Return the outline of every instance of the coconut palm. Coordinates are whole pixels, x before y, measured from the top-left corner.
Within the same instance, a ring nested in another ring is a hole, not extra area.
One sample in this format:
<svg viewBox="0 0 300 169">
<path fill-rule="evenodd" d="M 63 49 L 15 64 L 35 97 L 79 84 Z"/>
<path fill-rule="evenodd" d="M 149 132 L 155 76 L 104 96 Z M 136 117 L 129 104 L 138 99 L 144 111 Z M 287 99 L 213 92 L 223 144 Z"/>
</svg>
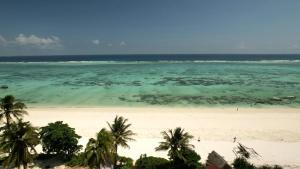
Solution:
<svg viewBox="0 0 300 169">
<path fill-rule="evenodd" d="M 189 144 L 190 139 L 191 139 L 194 137 L 188 133 L 188 132 L 183 131 L 185 130 L 179 127 L 178 127 L 173 130 L 164 131 L 162 132 L 163 138 L 165 141 L 162 142 L 161 141 L 159 146 L 154 149 L 157 151 L 167 151 L 168 149 L 168 154 L 171 160 L 175 160 L 179 158 L 180 159 L 184 160 L 184 158 L 181 152 L 181 150 L 188 149 L 190 149 L 194 147 L 193 145 Z"/>
<path fill-rule="evenodd" d="M 100 132 L 97 133 L 97 139 L 91 138 L 87 144 L 85 151 L 86 158 L 86 162 L 90 168 L 93 168 L 100 169 L 101 166 L 110 166 L 112 163 L 112 155 L 114 146 L 113 145 L 113 137 L 110 132 L 109 132 L 105 129 L 101 129 Z"/>
<path fill-rule="evenodd" d="M 24 114 L 28 114 L 27 113 L 25 110 L 26 106 L 25 104 L 21 102 L 17 102 L 13 95 L 8 95 L 1 99 L 0 104 L 0 120 L 1 120 L 5 119 L 6 123 L 6 127 L 9 127 L 12 122 L 14 118 L 17 119 L 18 119 L 22 118 Z"/>
<path fill-rule="evenodd" d="M 118 147 L 119 145 L 126 148 L 129 148 L 129 146 L 126 142 L 135 140 L 131 137 L 136 134 L 132 132 L 129 128 L 131 125 L 132 124 L 127 124 L 128 119 L 125 119 L 121 116 L 116 116 L 112 124 L 108 123 L 109 127 L 114 138 L 114 148 L 115 152 L 114 157 L 114 168 L 116 168 L 118 155 Z"/>
<path fill-rule="evenodd" d="M 0 136 L 0 149 L 8 154 L 8 155 L 5 159 L 3 165 L 4 168 L 8 168 L 11 166 L 20 168 L 22 165 L 24 169 L 28 168 L 27 167 L 28 163 L 32 162 L 33 155 L 36 154 L 35 147 L 39 142 L 39 138 L 37 130 L 37 128 L 33 127 L 32 126 L 29 122 L 24 122 L 21 120 L 16 123 L 15 122 L 11 123 L 11 126 L 2 132 Z"/>
</svg>

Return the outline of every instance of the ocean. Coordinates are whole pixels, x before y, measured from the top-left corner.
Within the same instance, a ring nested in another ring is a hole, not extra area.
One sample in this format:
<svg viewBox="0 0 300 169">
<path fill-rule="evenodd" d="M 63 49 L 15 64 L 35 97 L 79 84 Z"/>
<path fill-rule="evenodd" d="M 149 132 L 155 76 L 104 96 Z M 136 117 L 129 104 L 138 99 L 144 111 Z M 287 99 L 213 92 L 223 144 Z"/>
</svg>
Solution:
<svg viewBox="0 0 300 169">
<path fill-rule="evenodd" d="M 140 106 L 146 106 L 211 107 L 221 106 L 266 107 L 272 106 L 291 107 L 300 107 L 300 55 L 243 55 L 239 54 L 207 55 L 181 55 L 98 55 L 58 56 L 26 56 L 0 57 L 0 97 L 11 94 L 25 103 L 30 107 L 94 107 L 117 106 L 123 107 Z"/>
</svg>

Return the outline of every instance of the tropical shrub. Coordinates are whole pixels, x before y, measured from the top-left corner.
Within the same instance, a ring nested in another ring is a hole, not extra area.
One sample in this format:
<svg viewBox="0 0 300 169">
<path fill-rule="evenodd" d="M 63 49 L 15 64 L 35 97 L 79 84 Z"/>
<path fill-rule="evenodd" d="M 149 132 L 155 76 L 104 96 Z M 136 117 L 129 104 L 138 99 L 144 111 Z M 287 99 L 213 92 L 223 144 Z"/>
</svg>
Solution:
<svg viewBox="0 0 300 169">
<path fill-rule="evenodd" d="M 166 159 L 157 157 L 153 157 L 151 156 L 147 157 L 146 155 L 141 155 L 139 159 L 136 161 L 135 165 L 136 169 L 171 169 L 170 166 L 170 162 Z"/>
<path fill-rule="evenodd" d="M 78 154 L 77 154 L 73 156 L 72 157 L 67 163 L 66 161 L 66 165 L 69 166 L 73 167 L 76 166 L 86 166 L 86 154 L 84 153 L 80 153 Z"/>
<path fill-rule="evenodd" d="M 181 158 L 177 158 L 174 160 L 173 161 L 173 169 L 183 169 L 181 168 L 188 169 L 200 169 L 205 168 L 201 165 L 200 161 L 201 157 L 195 151 L 191 149 L 183 149 L 182 151 L 181 149 L 182 160 Z"/>
<path fill-rule="evenodd" d="M 133 165 L 133 159 L 129 158 L 130 157 L 118 156 L 118 163 L 116 167 L 116 169 L 132 169 Z"/>
<path fill-rule="evenodd" d="M 247 159 L 240 157 L 239 157 L 235 159 L 233 163 L 233 165 L 232 163 L 234 169 L 255 169 L 255 166 L 247 161 Z"/>
<path fill-rule="evenodd" d="M 78 145 L 78 140 L 82 137 L 78 135 L 77 135 L 74 128 L 69 127 L 69 125 L 62 122 L 62 121 L 58 121 L 54 123 L 50 123 L 46 126 L 41 128 L 40 134 L 41 138 L 42 148 L 43 146 L 43 151 L 49 154 L 53 153 L 59 155 L 63 155 L 63 157 L 70 158 L 82 148 L 82 146 Z"/>
<path fill-rule="evenodd" d="M 258 167 L 258 169 L 284 169 L 282 167 L 278 165 L 272 166 L 267 165 L 263 165 L 263 166 Z"/>
</svg>

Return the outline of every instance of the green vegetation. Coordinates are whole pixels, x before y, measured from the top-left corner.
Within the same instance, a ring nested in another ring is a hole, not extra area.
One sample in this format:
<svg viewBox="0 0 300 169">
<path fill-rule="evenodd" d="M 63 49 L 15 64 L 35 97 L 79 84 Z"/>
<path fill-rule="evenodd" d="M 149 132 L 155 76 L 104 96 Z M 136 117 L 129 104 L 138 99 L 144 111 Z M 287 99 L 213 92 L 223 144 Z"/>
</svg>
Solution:
<svg viewBox="0 0 300 169">
<path fill-rule="evenodd" d="M 101 129 L 100 132 L 97 133 L 97 138 L 95 139 L 91 138 L 87 144 L 86 149 L 85 149 L 87 165 L 91 168 L 95 168 L 100 169 L 101 166 L 111 166 L 113 157 L 112 155 L 114 150 L 113 149 L 113 144 L 114 142 L 112 134 L 105 129 Z"/>
<path fill-rule="evenodd" d="M 255 166 L 247 161 L 247 159 L 240 157 L 239 157 L 235 159 L 232 165 L 233 165 L 234 169 L 255 169 Z"/>
<path fill-rule="evenodd" d="M 258 167 L 258 169 L 284 169 L 280 166 L 277 165 L 273 166 L 266 165 Z"/>
<path fill-rule="evenodd" d="M 23 116 L 24 115 L 28 113 L 24 110 L 26 107 L 26 105 L 24 103 L 16 101 L 16 100 L 13 95 L 8 95 L 1 99 L 0 106 L 0 120 L 1 120 L 5 119 L 6 123 L 6 127 L 9 127 L 10 125 L 14 120 L 15 119 L 21 119 Z"/>
<path fill-rule="evenodd" d="M 166 159 L 157 157 L 153 157 L 151 156 L 147 157 L 146 155 L 141 155 L 139 159 L 136 161 L 135 165 L 136 169 L 171 169 L 170 166 L 170 162 Z"/>
<path fill-rule="evenodd" d="M 47 126 L 41 127 L 40 135 L 41 137 L 41 142 L 43 149 L 43 151 L 47 153 L 47 154 L 51 154 L 53 153 L 58 155 L 62 155 L 64 157 L 69 158 L 77 152 L 83 147 L 79 145 L 78 144 L 78 139 L 82 138 L 81 137 L 75 133 L 75 129 L 68 126 L 70 125 L 66 124 L 65 125 L 62 121 L 58 121 L 54 123 L 49 123 Z"/>
<path fill-rule="evenodd" d="M 201 159 L 199 155 L 193 150 L 194 146 L 188 143 L 194 137 L 187 132 L 185 132 L 182 128 L 178 127 L 173 130 L 163 131 L 162 133 L 164 141 L 159 143 L 161 144 L 156 148 L 156 151 L 168 151 L 168 155 L 171 161 L 171 164 L 172 168 L 177 169 L 183 168 L 188 169 L 198 169 L 202 168 L 202 167 L 199 161 Z"/>
<path fill-rule="evenodd" d="M 25 103 L 17 102 L 13 96 L 9 95 L 1 99 L 0 108 L 0 119 L 5 123 L 1 126 L 0 137 L 0 156 L 1 154 L 0 165 L 4 168 L 8 168 L 15 167 L 27 169 L 29 164 L 36 160 L 43 160 L 55 157 L 56 158 L 64 157 L 65 164 L 71 166 L 84 166 L 95 169 L 99 169 L 103 167 L 112 167 L 116 169 L 200 169 L 204 168 L 200 161 L 201 157 L 193 150 L 194 146 L 190 144 L 190 140 L 194 137 L 179 127 L 162 132 L 163 140 L 155 150 L 158 151 L 168 151 L 169 160 L 162 158 L 143 155 L 133 164 L 133 159 L 126 157 L 118 156 L 118 146 L 129 148 L 128 142 L 135 140 L 132 138 L 135 134 L 129 129 L 132 124 L 127 124 L 128 120 L 123 117 L 116 116 L 112 124 L 108 123 L 110 131 L 103 128 L 96 134 L 96 138 L 90 138 L 84 151 L 80 153 L 82 146 L 78 145 L 78 141 L 81 137 L 76 133 L 74 128 L 69 127 L 69 125 L 60 121 L 50 123 L 46 126 L 40 128 L 38 133 L 38 128 L 34 127 L 28 122 L 22 122 L 22 116 L 28 112 L 24 111 L 26 107 Z M 257 167 L 247 161 L 250 157 L 259 156 L 254 150 L 239 143 L 233 151 L 237 157 L 231 166 L 235 169 L 283 169 L 279 166 L 270 166 L 266 165 Z M 37 154 L 35 148 L 40 142 L 46 154 Z"/>
<path fill-rule="evenodd" d="M 79 166 L 86 166 L 86 155 L 83 151 L 82 153 L 79 153 L 75 155 L 73 155 L 71 159 L 67 162 L 66 163 L 67 166 L 72 166 L 70 167 Z"/>
<path fill-rule="evenodd" d="M 119 169 L 132 169 L 133 165 L 134 165 L 133 163 L 133 159 L 127 157 L 119 156 L 118 157 L 118 164 L 116 168 Z"/>
<path fill-rule="evenodd" d="M 131 141 L 135 140 L 131 137 L 134 135 L 136 135 L 128 128 L 132 125 L 131 124 L 127 124 L 128 119 L 124 119 L 121 115 L 121 117 L 116 116 L 112 124 L 108 123 L 108 125 L 114 138 L 114 159 L 113 168 L 115 168 L 117 167 L 118 151 L 118 147 L 119 145 L 126 148 L 129 148 L 129 146 L 126 142 Z"/>
<path fill-rule="evenodd" d="M 10 123 L 10 127 L 3 131 L 0 136 L 0 148 L 2 152 L 4 152 L 8 153 L 8 156 L 4 158 L 3 168 L 11 166 L 20 168 L 21 165 L 26 169 L 28 164 L 28 163 L 32 162 L 34 156 L 31 152 L 36 153 L 35 148 L 35 146 L 39 144 L 39 139 L 38 135 L 37 128 L 32 127 L 30 123 L 28 122 L 24 122 L 21 120 L 17 122 Z"/>
</svg>

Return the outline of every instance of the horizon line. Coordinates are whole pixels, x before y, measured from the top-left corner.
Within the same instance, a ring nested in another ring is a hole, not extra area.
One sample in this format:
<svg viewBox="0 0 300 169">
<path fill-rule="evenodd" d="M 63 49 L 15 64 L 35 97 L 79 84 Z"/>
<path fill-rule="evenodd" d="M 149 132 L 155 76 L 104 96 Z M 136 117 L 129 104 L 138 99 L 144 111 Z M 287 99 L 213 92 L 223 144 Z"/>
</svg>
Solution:
<svg viewBox="0 0 300 169">
<path fill-rule="evenodd" d="M 1 56 L 0 54 L 0 57 L 35 57 L 42 56 L 40 57 L 62 56 L 114 56 L 118 55 L 120 56 L 125 55 L 123 56 L 130 55 L 300 55 L 300 53 L 156 53 L 152 54 L 148 53 L 142 53 L 138 54 L 61 54 L 43 55 L 5 55 Z"/>
</svg>

